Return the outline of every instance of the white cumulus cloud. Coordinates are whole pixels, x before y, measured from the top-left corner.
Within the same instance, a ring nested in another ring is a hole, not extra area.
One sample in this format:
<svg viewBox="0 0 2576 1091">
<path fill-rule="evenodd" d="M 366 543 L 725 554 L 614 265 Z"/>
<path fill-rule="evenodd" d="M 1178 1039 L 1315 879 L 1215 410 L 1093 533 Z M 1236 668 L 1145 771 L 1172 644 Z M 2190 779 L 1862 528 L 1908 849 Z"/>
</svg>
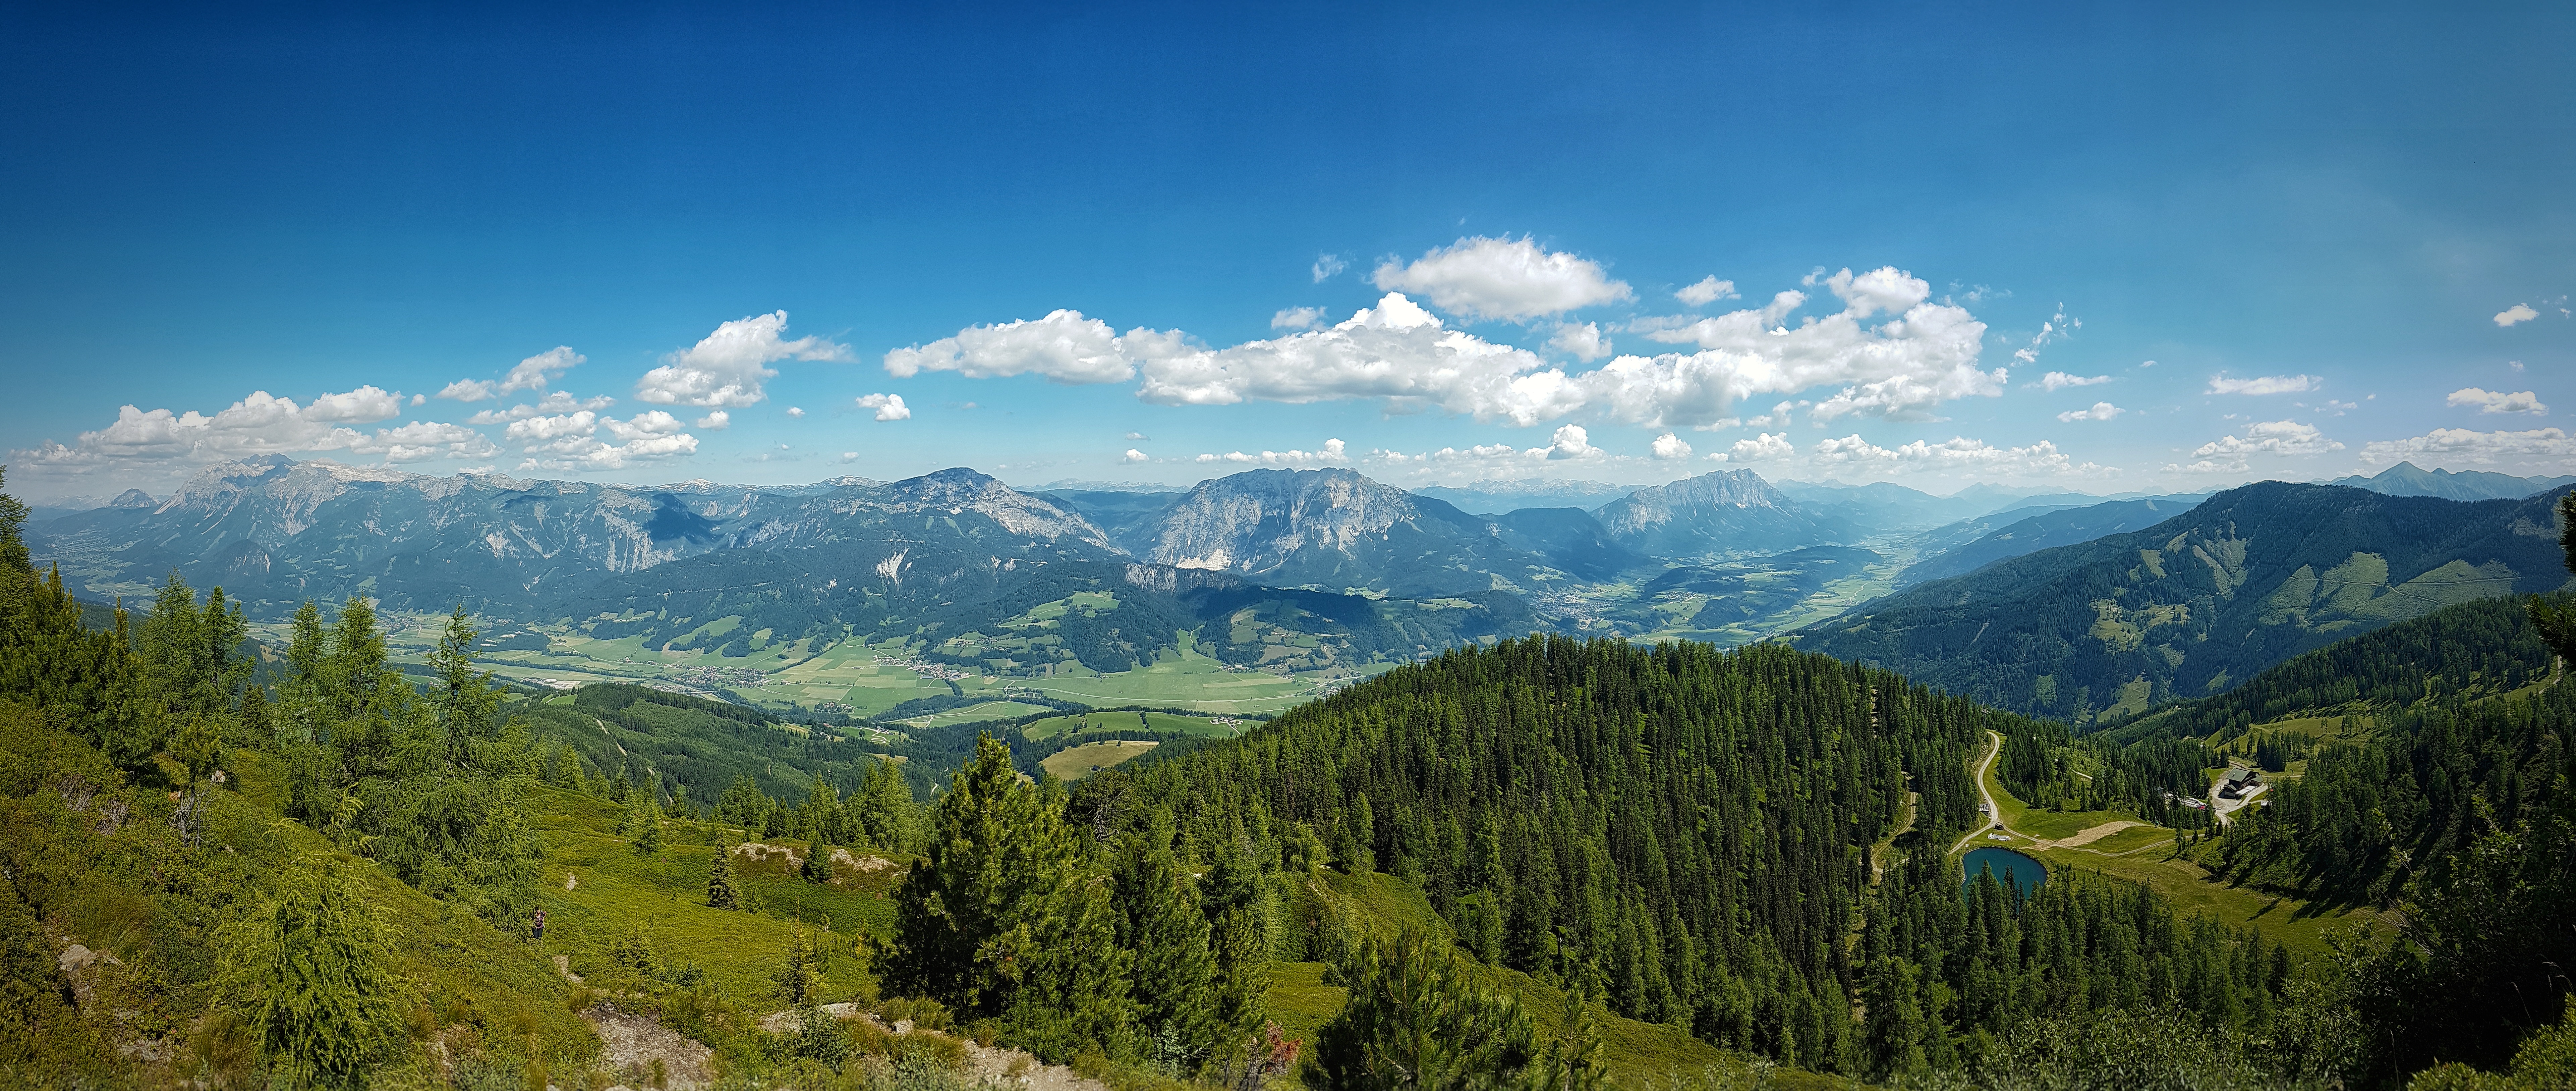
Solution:
<svg viewBox="0 0 2576 1091">
<path fill-rule="evenodd" d="M 2193 473 L 2240 473 L 2249 470 L 2253 455 L 2290 456 L 2315 455 L 2344 449 L 2344 445 L 2325 436 L 2314 426 L 2287 420 L 2253 423 L 2241 437 L 2231 433 L 2201 446 L 2193 452 L 2194 463 L 2179 465 L 2168 464 L 2166 470 Z"/>
<path fill-rule="evenodd" d="M 480 401 L 519 391 L 544 392 L 553 378 L 586 361 L 586 357 L 567 346 L 557 347 L 523 359 L 501 380 L 458 380 L 447 385 L 437 394 L 440 398 L 468 402 Z"/>
<path fill-rule="evenodd" d="M 1666 432 L 1653 441 L 1651 447 L 1652 456 L 1659 460 L 1688 459 L 1692 453 L 1692 445 L 1670 432 Z"/>
<path fill-rule="evenodd" d="M 1463 316 L 1492 319 L 1523 319 L 1557 314 L 1587 306 L 1633 299 L 1633 293 L 1626 283 L 1609 279 L 1600 264 L 1568 253 L 1547 251 L 1530 239 L 1477 237 L 1462 238 L 1448 247 L 1434 249 L 1407 265 L 1389 259 L 1375 268 L 1373 281 L 1381 291 L 1399 291 L 1426 296 L 1436 308 Z"/>
<path fill-rule="evenodd" d="M 1300 330 L 1312 328 L 1322 321 L 1326 313 L 1322 307 L 1303 306 L 1282 309 L 1274 313 L 1269 326 L 1275 330 Z"/>
<path fill-rule="evenodd" d="M 1702 306 L 1720 299 L 1738 298 L 1735 284 L 1730 280 L 1721 280 L 1712 275 L 1677 290 L 1674 294 L 1676 299 L 1690 306 Z"/>
<path fill-rule="evenodd" d="M 669 354 L 662 365 L 650 370 L 636 383 L 636 396 L 645 402 L 712 408 L 741 408 L 766 400 L 762 382 L 778 373 L 767 365 L 783 360 L 844 361 L 852 358 L 847 347 L 817 336 L 783 339 L 788 317 L 784 310 L 725 322 L 692 347 Z"/>
<path fill-rule="evenodd" d="M 1588 432 L 1580 425 L 1568 424 L 1559 427 L 1552 435 L 1547 457 L 1551 459 L 1572 459 L 1593 457 L 1603 453 L 1588 443 Z"/>
<path fill-rule="evenodd" d="M 1976 367 L 1986 326 L 1961 307 L 1929 302 L 1929 284 L 1888 266 L 1859 276 L 1846 269 L 1822 280 L 1846 304 L 1841 312 L 1789 328 L 1783 322 L 1807 297 L 1796 291 L 1778 293 L 1767 307 L 1734 312 L 1647 334 L 1656 341 L 1698 343 L 1700 352 L 1649 357 L 1622 356 L 1580 380 L 1591 400 L 1615 418 L 1653 426 L 1716 427 L 1738 400 L 1765 394 L 1786 394 L 1837 384 L 1844 388 L 1814 405 L 1812 416 L 1820 423 L 1851 415 L 1927 420 L 1938 403 L 1963 397 L 2001 395 L 2007 370 Z"/>
<path fill-rule="evenodd" d="M 614 403 L 614 399 L 603 395 L 581 400 L 567 392 L 555 391 L 534 403 L 519 404 L 506 410 L 490 409 L 480 411 L 468 418 L 467 423 L 479 425 L 501 424 L 543 415 L 556 415 L 578 411 L 598 411 Z"/>
<path fill-rule="evenodd" d="M 2221 374 L 2210 378 L 2205 393 L 2216 395 L 2226 394 L 2261 395 L 2308 392 L 2322 388 L 2323 379 L 2312 375 L 2265 376 L 2233 380 Z"/>
<path fill-rule="evenodd" d="M 2052 393 L 2065 388 L 2095 385 L 2111 382 L 2111 377 L 2105 375 L 2101 376 L 2083 377 L 2057 371 L 2050 371 L 2043 376 L 2036 385 L 2040 386 L 2044 391 Z"/>
<path fill-rule="evenodd" d="M 2498 327 L 2509 327 L 2519 323 L 2539 318 L 2538 312 L 2526 304 L 2518 303 L 2492 317 Z"/>
<path fill-rule="evenodd" d="M 1313 282 L 1319 284 L 1345 270 L 1349 266 L 1343 257 L 1333 254 L 1320 254 L 1310 268 Z"/>
<path fill-rule="evenodd" d="M 1791 457 L 1796 453 L 1796 448 L 1788 439 L 1787 432 L 1777 433 L 1762 433 L 1753 438 L 1736 441 L 1727 451 L 1711 454 L 1711 460 L 1726 463 L 1748 463 L 1770 461 Z"/>
<path fill-rule="evenodd" d="M 545 391 L 551 379 L 586 361 L 586 357 L 567 346 L 558 346 L 539 354 L 525 358 L 512 368 L 497 388 L 496 393 L 506 394 L 522 390 Z"/>
<path fill-rule="evenodd" d="M 2509 393 L 2488 391 L 2477 387 L 2468 387 L 2453 392 L 2446 397 L 2449 406 L 2477 406 L 2482 414 L 2521 414 L 2546 415 L 2547 406 L 2537 400 L 2535 392 L 2529 391 Z"/>
<path fill-rule="evenodd" d="M 730 422 L 729 413 L 724 410 L 714 410 L 694 422 L 695 427 L 710 430 L 722 430 L 728 428 Z"/>
<path fill-rule="evenodd" d="M 791 419 L 801 419 L 806 415 L 805 411 L 800 407 L 790 406 L 785 411 L 785 416 Z"/>
<path fill-rule="evenodd" d="M 372 423 L 400 415 L 402 410 L 401 397 L 367 384 L 347 393 L 318 395 L 302 414 L 307 420 L 336 423 Z"/>
<path fill-rule="evenodd" d="M 858 397 L 854 402 L 860 408 L 874 410 L 874 419 L 880 422 L 905 420 L 911 418 L 911 412 L 899 394 L 873 393 Z"/>
<path fill-rule="evenodd" d="M 884 369 L 896 378 L 909 378 L 923 371 L 953 371 L 976 379 L 1033 374 L 1064 384 L 1119 382 L 1132 377 L 1138 363 L 1184 352 L 1182 334 L 1139 328 L 1119 336 L 1106 323 L 1072 310 L 1056 310 L 1042 318 L 971 327 L 926 345 L 893 350 L 885 354 Z"/>
<path fill-rule="evenodd" d="M 1150 460 L 1148 456 L 1140 450 L 1129 448 L 1121 459 L 1126 463 L 1142 463 Z"/>
<path fill-rule="evenodd" d="M 585 410 L 568 414 L 527 418 L 511 422 L 505 430 L 505 438 L 521 444 L 522 453 L 530 456 L 520 464 L 521 470 L 616 470 L 638 463 L 694 454 L 698 444 L 679 418 L 663 410 L 650 410 L 620 421 Z M 596 436 L 603 429 L 620 442 L 612 443 Z"/>
<path fill-rule="evenodd" d="M 2090 409 L 2065 411 L 2057 414 L 2057 419 L 2062 422 L 2097 421 L 2106 421 L 2123 414 L 2124 410 L 2106 401 L 2096 402 Z"/>
<path fill-rule="evenodd" d="M 371 436 L 351 444 L 349 449 L 352 453 L 381 455 L 388 463 L 406 463 L 448 458 L 466 459 L 492 457 L 501 449 L 479 431 L 458 424 L 435 422 L 414 422 L 387 429 L 380 429 Z"/>
<path fill-rule="evenodd" d="M 955 337 L 887 354 L 887 370 L 901 378 L 926 370 L 950 370 L 978 377 L 1037 373 L 1067 383 L 1113 381 L 1136 375 L 1138 399 L 1161 405 L 1227 405 L 1253 401 L 1298 403 L 1378 399 L 1393 413 L 1431 409 L 1524 427 L 1580 414 L 1648 428 L 1709 428 L 1739 424 L 1733 408 L 1741 399 L 1839 387 L 1820 401 L 1795 403 L 1820 423 L 1850 415 L 1926 421 L 1943 401 L 2001 394 L 2009 373 L 1977 366 L 1986 326 L 1962 307 L 1929 301 L 1929 284 L 1891 267 L 1817 276 L 1844 304 L 1839 312 L 1786 324 L 1808 297 L 1799 291 L 1781 292 L 1764 306 L 1696 320 L 1656 320 L 1629 327 L 1667 344 L 1693 344 L 1693 351 L 1617 356 L 1594 370 L 1574 372 L 1548 364 L 1536 353 L 1451 328 L 1403 292 L 1392 292 L 1338 324 L 1220 348 L 1190 346 L 1181 332 L 1140 329 L 1118 336 L 1105 323 L 1063 310 L 1040 319 L 969 328 Z"/>
<path fill-rule="evenodd" d="M 1560 324 L 1550 342 L 1551 346 L 1586 363 L 1602 358 L 1610 353 L 1610 343 L 1602 335 L 1597 323 L 1587 322 L 1579 325 L 1568 323 Z"/>
</svg>

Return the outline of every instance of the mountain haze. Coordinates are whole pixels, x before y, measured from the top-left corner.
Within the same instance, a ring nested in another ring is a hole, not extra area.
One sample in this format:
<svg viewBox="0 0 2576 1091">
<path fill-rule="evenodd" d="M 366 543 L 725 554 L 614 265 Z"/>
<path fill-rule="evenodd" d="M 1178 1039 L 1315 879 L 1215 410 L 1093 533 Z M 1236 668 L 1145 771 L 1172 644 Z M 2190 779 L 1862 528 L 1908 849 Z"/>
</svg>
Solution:
<svg viewBox="0 0 2576 1091">
<path fill-rule="evenodd" d="M 1662 557 L 1694 557 L 1789 550 L 1811 545 L 1845 542 L 1854 536 L 1852 527 L 1840 520 L 1807 511 L 1751 470 L 1719 471 L 1637 491 L 1597 509 L 1594 513 L 1613 539 L 1641 553 Z"/>
<path fill-rule="evenodd" d="M 2439 468 L 2428 470 L 2416 466 L 2411 462 L 2401 462 L 2378 474 L 2366 477 L 2356 475 L 2334 480 L 2327 484 L 2351 486 L 2395 496 L 2434 496 L 2452 500 L 2518 499 L 2575 482 L 2576 476 L 2520 477 L 2486 471 L 2452 471 Z"/>
</svg>

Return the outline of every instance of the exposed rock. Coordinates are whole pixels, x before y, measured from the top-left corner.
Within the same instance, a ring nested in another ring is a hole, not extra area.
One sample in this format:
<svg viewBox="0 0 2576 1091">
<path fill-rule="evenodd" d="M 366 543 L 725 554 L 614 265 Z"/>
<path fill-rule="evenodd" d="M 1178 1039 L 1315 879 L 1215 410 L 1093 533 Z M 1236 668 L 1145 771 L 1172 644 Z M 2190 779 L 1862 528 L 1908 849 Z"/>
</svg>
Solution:
<svg viewBox="0 0 2576 1091">
<path fill-rule="evenodd" d="M 661 1060 L 666 1091 L 685 1091 L 714 1082 L 713 1049 L 660 1025 L 650 1017 L 626 1011 L 610 1003 L 598 1003 L 579 1013 L 598 1035 L 603 1046 L 597 1063 L 600 1069 L 634 1087 L 650 1087 L 654 1060 Z"/>
</svg>

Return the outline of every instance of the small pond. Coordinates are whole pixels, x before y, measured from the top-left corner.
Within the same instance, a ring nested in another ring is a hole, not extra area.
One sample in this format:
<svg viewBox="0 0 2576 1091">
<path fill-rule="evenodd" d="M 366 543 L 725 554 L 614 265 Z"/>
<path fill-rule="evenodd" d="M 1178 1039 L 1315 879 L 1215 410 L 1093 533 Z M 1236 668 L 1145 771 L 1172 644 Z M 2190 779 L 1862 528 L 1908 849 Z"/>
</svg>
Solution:
<svg viewBox="0 0 2576 1091">
<path fill-rule="evenodd" d="M 1980 847 L 1969 852 L 1963 861 L 1965 880 L 1972 884 L 1983 869 L 1991 869 L 1999 882 L 2011 882 L 2025 897 L 2045 882 L 2046 868 L 2040 861 L 2012 849 L 1996 847 Z"/>
</svg>

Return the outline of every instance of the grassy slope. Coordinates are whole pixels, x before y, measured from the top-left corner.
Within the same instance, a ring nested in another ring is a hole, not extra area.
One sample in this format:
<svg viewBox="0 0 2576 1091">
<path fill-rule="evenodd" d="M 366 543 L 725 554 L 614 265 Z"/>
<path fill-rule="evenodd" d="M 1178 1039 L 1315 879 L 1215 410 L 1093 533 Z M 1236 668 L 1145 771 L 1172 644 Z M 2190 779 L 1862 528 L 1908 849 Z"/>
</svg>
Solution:
<svg viewBox="0 0 2576 1091">
<path fill-rule="evenodd" d="M 488 1038 L 497 1027 L 519 1036 L 532 1036 L 539 1051 L 557 1064 L 588 1059 L 596 1050 L 596 1040 L 586 1024 L 566 1007 L 569 985 L 560 979 L 525 935 L 503 934 L 470 914 L 456 913 L 374 867 L 362 870 L 368 895 L 394 932 L 403 973 L 415 981 L 442 1023 L 479 1022 Z M 328 841 L 299 823 L 274 819 L 281 792 L 279 772 L 265 754 L 235 749 L 226 762 L 240 778 L 242 800 L 266 812 L 267 829 L 289 853 L 330 852 Z"/>
<path fill-rule="evenodd" d="M 823 988 L 828 1001 L 873 995 L 873 984 L 854 945 L 860 934 L 890 935 L 894 911 L 886 893 L 910 859 L 892 856 L 889 866 L 869 872 L 839 865 L 834 887 L 807 883 L 777 854 L 760 861 L 734 856 L 736 886 L 761 908 L 756 914 L 705 907 L 706 881 L 719 835 L 742 841 L 741 830 L 702 823 L 666 821 L 662 850 L 648 857 L 633 852 L 630 840 L 615 835 L 618 805 L 578 794 L 539 788 L 530 797 L 547 849 L 541 900 L 550 917 L 541 955 L 565 955 L 573 971 L 587 976 L 616 972 L 608 954 L 611 943 L 628 934 L 641 934 L 667 966 L 697 965 L 734 1002 L 751 1011 L 768 1011 L 769 976 L 782 964 L 790 934 L 799 925 L 818 930 L 828 916 L 833 931 Z M 853 852 L 862 859 L 883 855 Z"/>
</svg>

